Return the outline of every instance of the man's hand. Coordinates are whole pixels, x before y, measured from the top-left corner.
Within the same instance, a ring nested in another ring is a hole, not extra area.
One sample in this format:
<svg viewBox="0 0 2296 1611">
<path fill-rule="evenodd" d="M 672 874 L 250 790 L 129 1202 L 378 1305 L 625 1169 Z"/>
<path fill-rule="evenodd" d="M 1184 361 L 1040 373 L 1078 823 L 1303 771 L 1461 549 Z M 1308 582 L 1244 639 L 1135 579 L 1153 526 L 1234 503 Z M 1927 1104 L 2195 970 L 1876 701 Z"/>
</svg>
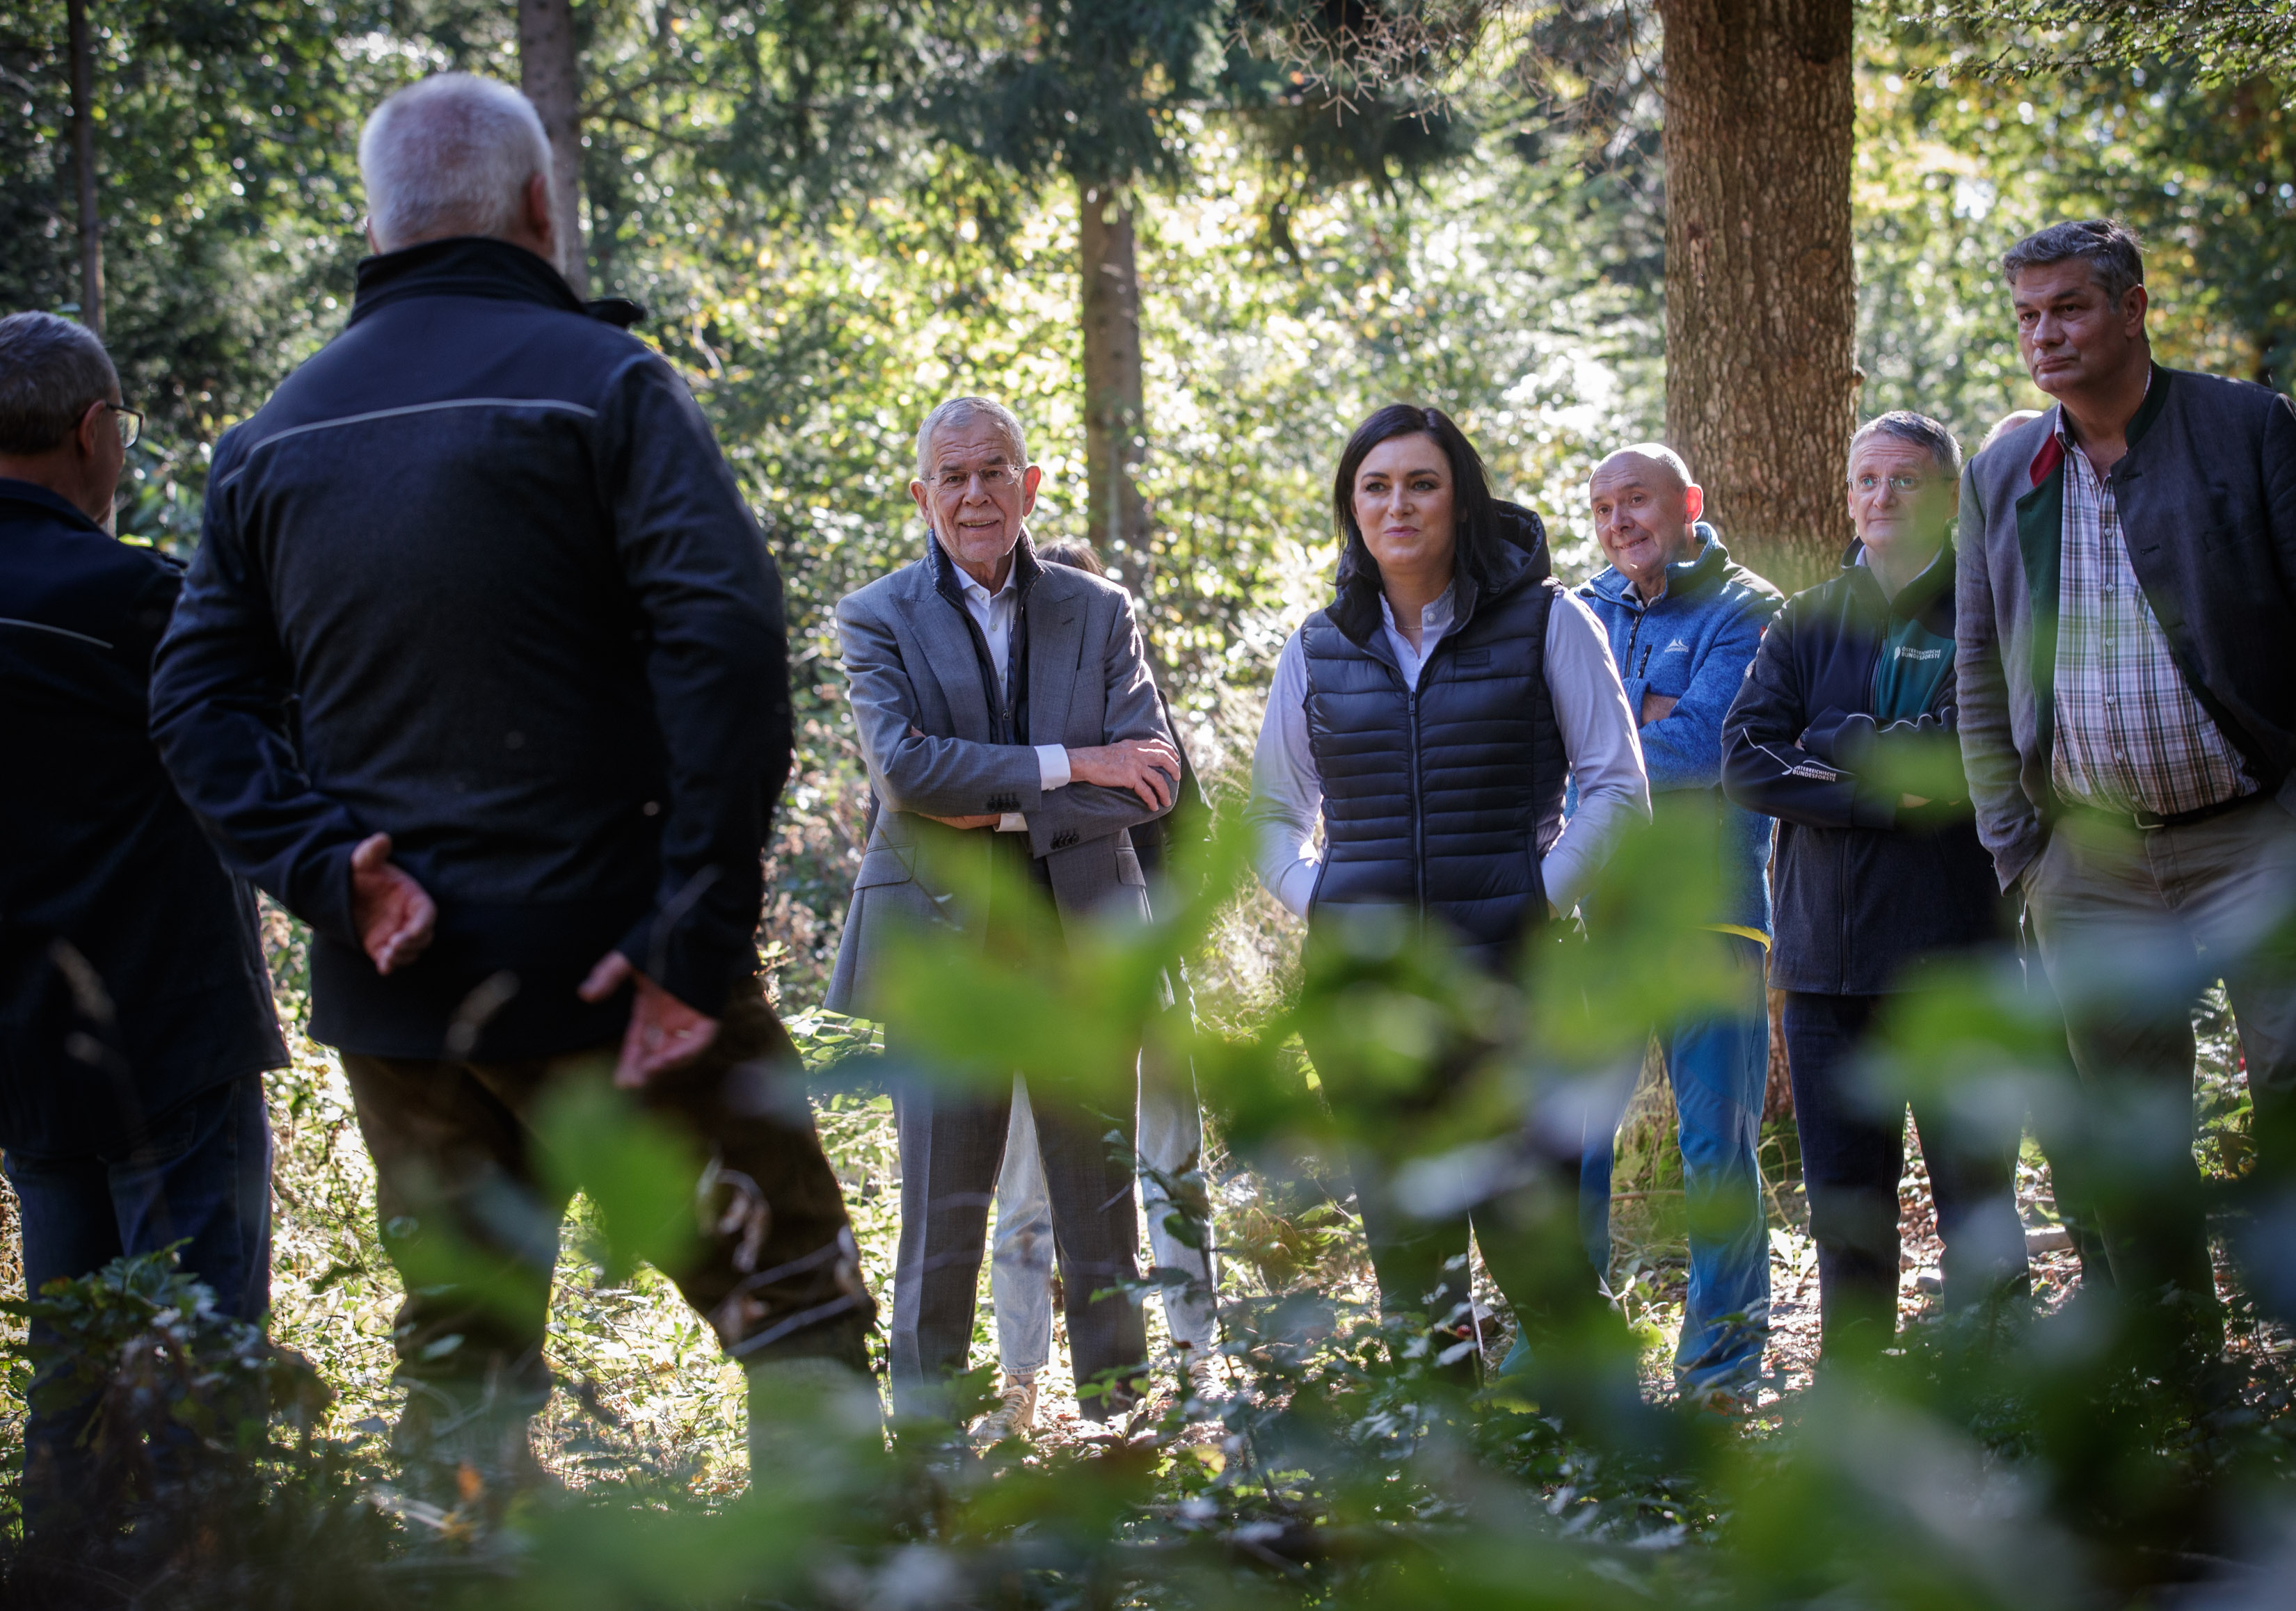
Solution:
<svg viewBox="0 0 2296 1611">
<path fill-rule="evenodd" d="M 1648 725 L 1663 719 L 1675 708 L 1678 701 L 1677 697 L 1659 695 L 1646 691 L 1642 699 L 1638 725 Z"/>
<path fill-rule="evenodd" d="M 635 981 L 636 995 L 618 1059 L 614 1084 L 623 1089 L 638 1089 L 658 1075 L 693 1060 L 713 1043 L 719 1027 L 718 1020 L 696 1011 L 636 969 L 617 950 L 599 960 L 578 992 L 583 1001 L 596 1003 L 615 993 L 626 982 Z"/>
<path fill-rule="evenodd" d="M 387 833 L 377 833 L 358 843 L 352 855 L 352 916 L 362 946 L 380 975 L 386 976 L 418 959 L 434 936 L 437 913 L 435 904 L 416 880 L 389 860 L 393 842 Z"/>
<path fill-rule="evenodd" d="M 1918 797 L 1909 793 L 1902 793 L 1900 798 L 1900 809 L 1911 810 L 1924 807 L 1933 803 L 1929 797 Z"/>
<path fill-rule="evenodd" d="M 1152 809 L 1160 812 L 1169 806 L 1181 769 L 1179 754 L 1170 743 L 1160 739 L 1122 740 L 1112 745 L 1068 749 L 1071 781 L 1133 790 Z"/>
</svg>

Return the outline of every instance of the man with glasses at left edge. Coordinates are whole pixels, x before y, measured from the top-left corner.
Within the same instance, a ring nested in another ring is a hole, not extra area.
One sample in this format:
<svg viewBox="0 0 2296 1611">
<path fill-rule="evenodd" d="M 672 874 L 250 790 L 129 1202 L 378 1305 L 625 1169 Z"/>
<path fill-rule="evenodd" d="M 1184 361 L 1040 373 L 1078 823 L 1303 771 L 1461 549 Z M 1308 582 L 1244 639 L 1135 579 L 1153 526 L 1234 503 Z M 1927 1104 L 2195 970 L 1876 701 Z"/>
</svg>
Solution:
<svg viewBox="0 0 2296 1611">
<path fill-rule="evenodd" d="M 184 573 L 173 560 L 112 536 L 115 492 L 142 417 L 123 405 L 112 362 L 86 327 L 44 312 L 0 317 L 0 709 L 4 709 L 13 781 L 0 799 L 0 1130 L 7 1173 L 19 1200 L 27 1295 L 53 1280 L 89 1275 L 116 1258 L 179 1246 L 181 1267 L 211 1289 L 220 1313 L 259 1323 L 268 1308 L 270 1143 L 261 1075 L 287 1061 L 274 1015 L 251 888 L 229 874 L 169 781 L 146 727 L 152 653 L 174 609 Z M 94 1402 L 36 1408 L 28 1430 L 24 1497 L 35 1529 L 87 1501 L 88 1462 L 76 1445 Z"/>
</svg>

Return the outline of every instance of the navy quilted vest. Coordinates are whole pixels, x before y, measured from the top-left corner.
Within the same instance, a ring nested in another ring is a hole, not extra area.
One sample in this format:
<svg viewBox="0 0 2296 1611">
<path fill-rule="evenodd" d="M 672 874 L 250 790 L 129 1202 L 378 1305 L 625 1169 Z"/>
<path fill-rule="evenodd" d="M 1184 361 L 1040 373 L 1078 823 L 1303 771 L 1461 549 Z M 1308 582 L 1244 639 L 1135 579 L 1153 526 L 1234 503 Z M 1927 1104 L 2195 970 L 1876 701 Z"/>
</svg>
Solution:
<svg viewBox="0 0 2296 1611">
<path fill-rule="evenodd" d="M 1515 522 L 1486 593 L 1463 574 L 1455 596 L 1464 620 L 1438 643 L 1414 691 L 1407 690 L 1380 625 L 1376 599 L 1343 599 L 1309 618 L 1301 630 L 1309 687 L 1307 709 L 1311 747 L 1323 788 L 1325 851 L 1311 907 L 1311 920 L 1337 907 L 1393 906 L 1439 918 L 1481 966 L 1503 968 L 1519 942 L 1547 917 L 1539 860 L 1559 834 L 1568 764 L 1543 670 L 1546 624 L 1561 586 L 1551 578 L 1538 517 L 1513 510 L 1529 523 Z"/>
</svg>

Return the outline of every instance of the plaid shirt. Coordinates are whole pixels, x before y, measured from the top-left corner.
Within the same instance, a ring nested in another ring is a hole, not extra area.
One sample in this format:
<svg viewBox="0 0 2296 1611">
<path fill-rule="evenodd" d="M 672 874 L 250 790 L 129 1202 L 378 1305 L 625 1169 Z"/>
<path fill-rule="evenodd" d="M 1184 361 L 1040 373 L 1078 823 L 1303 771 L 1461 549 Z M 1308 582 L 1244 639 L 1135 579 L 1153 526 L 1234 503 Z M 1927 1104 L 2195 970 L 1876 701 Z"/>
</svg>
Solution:
<svg viewBox="0 0 2296 1611">
<path fill-rule="evenodd" d="M 2058 631 L 2054 664 L 2053 782 L 2069 800 L 2115 812 L 2142 811 L 2163 816 L 2197 810 L 2255 790 L 2237 752 L 2192 694 L 2132 568 L 2112 491 L 2074 442 L 2059 407 L 2055 428 L 2064 458 Z"/>
</svg>

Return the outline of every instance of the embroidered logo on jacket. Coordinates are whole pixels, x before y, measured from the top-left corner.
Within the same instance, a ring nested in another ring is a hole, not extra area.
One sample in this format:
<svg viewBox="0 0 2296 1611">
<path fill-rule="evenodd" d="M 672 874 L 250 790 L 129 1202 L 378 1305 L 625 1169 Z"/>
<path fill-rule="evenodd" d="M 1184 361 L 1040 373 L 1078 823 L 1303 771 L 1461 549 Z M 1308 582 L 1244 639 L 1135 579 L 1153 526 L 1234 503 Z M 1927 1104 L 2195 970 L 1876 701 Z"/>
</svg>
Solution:
<svg viewBox="0 0 2296 1611">
<path fill-rule="evenodd" d="M 1682 653 L 1686 654 L 1691 652 L 1691 646 L 1684 640 L 1678 637 L 1671 642 L 1662 652 L 1669 654 Z"/>
</svg>

